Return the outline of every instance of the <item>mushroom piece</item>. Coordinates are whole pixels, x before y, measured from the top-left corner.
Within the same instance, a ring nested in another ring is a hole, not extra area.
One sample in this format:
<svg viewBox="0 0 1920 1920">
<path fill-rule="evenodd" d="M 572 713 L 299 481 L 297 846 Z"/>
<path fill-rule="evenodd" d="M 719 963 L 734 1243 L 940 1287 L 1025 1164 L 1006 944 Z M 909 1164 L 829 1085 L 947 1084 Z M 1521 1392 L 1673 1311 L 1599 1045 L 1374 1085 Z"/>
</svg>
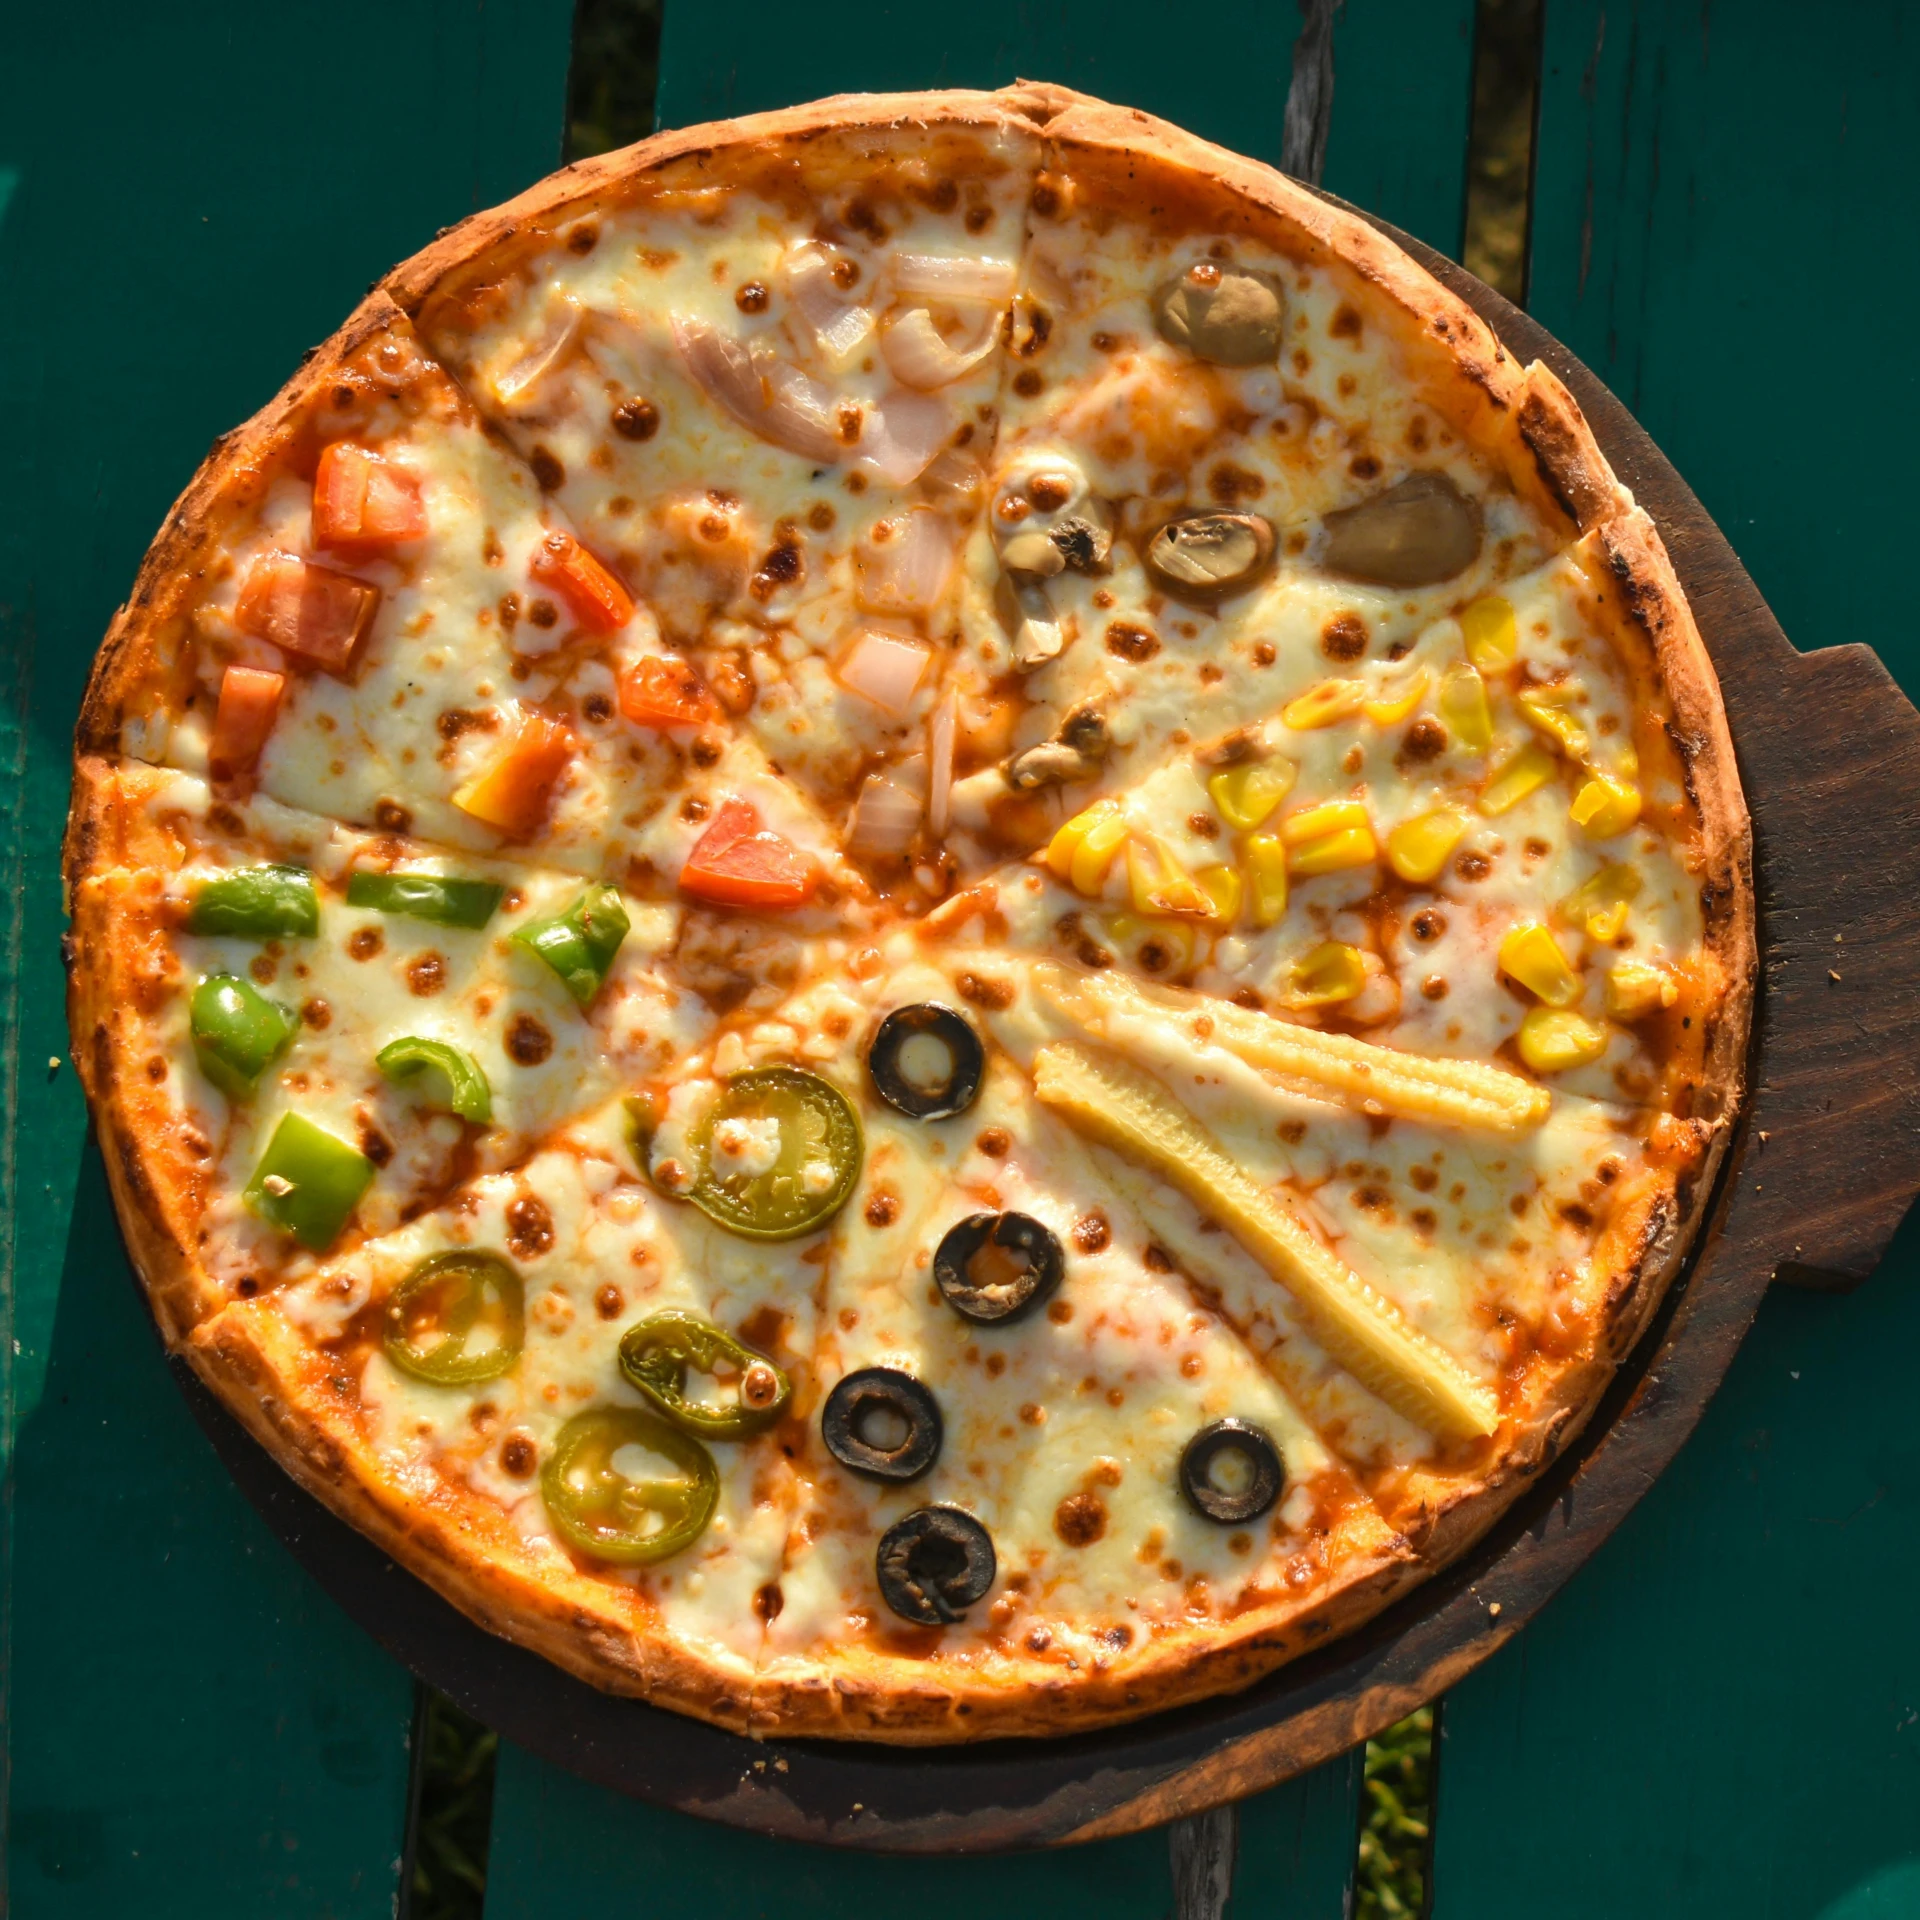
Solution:
<svg viewBox="0 0 1920 1920">
<path fill-rule="evenodd" d="M 1480 511 L 1444 473 L 1421 470 L 1366 502 L 1325 515 L 1328 539 L 1323 557 L 1326 570 L 1365 583 L 1394 587 L 1414 587 L 1438 583 L 1459 574 L 1478 556 L 1481 537 Z"/>
<path fill-rule="evenodd" d="M 1269 566 L 1276 543 L 1271 523 L 1257 515 L 1228 512 L 1205 512 L 1181 516 L 1163 525 L 1146 546 L 1146 566 L 1157 582 L 1175 596 L 1195 600 L 1212 600 L 1246 589 Z"/>
<path fill-rule="evenodd" d="M 1003 474 L 996 490 L 993 513 L 994 538 L 1002 566 L 1009 571 L 1048 579 L 1069 568 L 1084 573 L 1104 573 L 1110 560 L 1114 521 L 1108 505 L 1094 496 L 1084 471 L 1069 456 L 1047 450 L 1019 457 Z"/>
<path fill-rule="evenodd" d="M 1044 585 L 1037 579 L 1010 573 L 1003 577 L 1002 585 L 1011 604 L 1011 661 L 1018 671 L 1026 672 L 1056 657 L 1064 648 L 1064 633 Z"/>
<path fill-rule="evenodd" d="M 1277 360 L 1284 315 L 1284 300 L 1278 275 L 1202 260 L 1159 287 L 1152 299 L 1156 328 L 1166 341 L 1216 365 L 1245 368 Z"/>
<path fill-rule="evenodd" d="M 1065 718 L 1055 738 L 1022 751 L 1006 763 L 1005 776 L 1008 786 L 1027 792 L 1050 785 L 1067 784 L 1091 778 L 1106 758 L 1111 740 L 1104 716 L 1094 707 L 1079 707 Z"/>
</svg>

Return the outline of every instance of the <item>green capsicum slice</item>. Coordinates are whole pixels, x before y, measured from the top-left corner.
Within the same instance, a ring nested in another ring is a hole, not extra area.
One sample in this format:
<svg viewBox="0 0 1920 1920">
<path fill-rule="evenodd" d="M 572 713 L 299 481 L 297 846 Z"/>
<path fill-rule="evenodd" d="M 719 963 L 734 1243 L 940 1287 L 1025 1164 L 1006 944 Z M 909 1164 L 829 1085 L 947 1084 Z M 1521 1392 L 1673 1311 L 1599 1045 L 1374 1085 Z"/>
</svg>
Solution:
<svg viewBox="0 0 1920 1920">
<path fill-rule="evenodd" d="M 273 938 L 313 936 L 319 929 L 319 905 L 310 872 L 293 865 L 269 864 L 224 874 L 202 885 L 188 911 L 187 929 L 197 935 L 238 938 L 264 942 Z"/>
<path fill-rule="evenodd" d="M 727 1081 L 719 1097 L 687 1132 L 693 1178 L 683 1195 L 720 1225 L 744 1237 L 772 1241 L 797 1237 L 822 1227 L 844 1205 L 861 1173 L 864 1134 L 854 1109 L 839 1089 L 815 1073 L 792 1066 L 773 1066 L 744 1072 Z M 757 1155 L 726 1152 L 729 1132 L 739 1134 L 750 1151 L 756 1135 L 765 1140 L 771 1120 L 775 1150 L 771 1163 L 754 1172 Z M 728 1158 L 743 1162 L 729 1170 Z"/>
<path fill-rule="evenodd" d="M 232 1099 L 250 1097 L 262 1073 L 284 1052 L 297 1027 L 297 1017 L 287 1008 L 266 998 L 244 977 L 223 973 L 203 977 L 190 1001 L 190 1022 L 198 1063 L 206 1078 Z"/>
<path fill-rule="evenodd" d="M 607 884 L 589 886 L 565 912 L 551 919 L 529 923 L 513 932 L 512 939 L 538 955 L 560 978 L 573 999 L 583 1009 L 592 1004 L 631 925 L 618 889 Z"/>
<path fill-rule="evenodd" d="M 764 1428 L 776 1419 L 790 1400 L 791 1382 L 784 1371 L 715 1324 L 688 1310 L 669 1308 L 629 1328 L 619 1344 L 619 1362 L 623 1375 L 646 1395 L 674 1425 L 704 1438 L 740 1439 Z M 686 1386 L 690 1369 L 713 1376 L 723 1388 L 732 1385 L 733 1398 L 720 1402 L 687 1399 Z"/>
<path fill-rule="evenodd" d="M 390 1082 L 400 1085 L 431 1071 L 443 1077 L 447 1088 L 446 1106 L 460 1118 L 483 1125 L 491 1120 L 490 1086 L 485 1074 L 470 1054 L 446 1042 L 408 1034 L 385 1045 L 376 1056 L 375 1065 Z"/>
<path fill-rule="evenodd" d="M 254 1214 L 290 1235 L 312 1251 L 324 1251 L 335 1240 L 374 1175 L 374 1164 L 355 1148 L 296 1112 L 283 1115 L 242 1197 Z"/>
<path fill-rule="evenodd" d="M 700 1442 L 644 1409 L 604 1407 L 577 1414 L 560 1429 L 541 1471 L 542 1494 L 557 1532 L 583 1555 L 612 1564 L 639 1565 L 662 1561 L 691 1543 L 708 1526 L 718 1500 L 719 1478 L 715 1461 Z M 640 1467 L 619 1457 L 630 1448 L 659 1464 Z"/>
<path fill-rule="evenodd" d="M 456 1249 L 426 1258 L 390 1294 L 384 1311 L 383 1344 L 388 1361 L 410 1376 L 438 1385 L 459 1386 L 485 1382 L 509 1371 L 520 1356 L 525 1340 L 524 1290 L 518 1272 L 500 1255 L 482 1250 Z"/>
<path fill-rule="evenodd" d="M 421 873 L 360 871 L 350 874 L 346 897 L 348 906 L 413 917 L 452 928 L 475 929 L 485 927 L 500 903 L 504 889 L 496 883 L 469 878 Z"/>
</svg>

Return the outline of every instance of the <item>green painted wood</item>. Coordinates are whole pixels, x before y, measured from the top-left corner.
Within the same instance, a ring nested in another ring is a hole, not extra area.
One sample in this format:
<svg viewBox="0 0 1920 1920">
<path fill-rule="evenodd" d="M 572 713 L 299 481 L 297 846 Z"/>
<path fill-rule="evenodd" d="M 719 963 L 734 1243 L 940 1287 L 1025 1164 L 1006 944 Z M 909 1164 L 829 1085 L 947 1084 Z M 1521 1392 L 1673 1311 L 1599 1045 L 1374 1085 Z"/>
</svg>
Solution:
<svg viewBox="0 0 1920 1920">
<path fill-rule="evenodd" d="M 1447 1698 L 1435 1872 L 1438 1920 L 1533 1920 L 1546 1887 L 1559 1920 L 1737 1914 L 1760 1920 L 1867 1920 L 1920 1913 L 1920 1650 L 1912 1631 L 1920 1466 L 1909 1358 L 1920 1349 L 1920 1222 L 1908 1222 L 1878 1273 L 1851 1297 L 1773 1293 L 1699 1432 L 1638 1510 L 1539 1622 Z M 1904 316 L 1920 293 L 1920 264 L 1900 243 L 1920 180 L 1909 132 L 1920 104 L 1920 50 L 1912 18 L 1890 5 L 1812 25 L 1804 10 L 1769 0 L 1698 10 L 1555 0 L 1548 7 L 1534 247 L 1533 310 L 1627 400 L 1715 515 L 1802 649 L 1862 638 L 1876 645 L 1910 694 L 1920 691 L 1920 642 L 1907 615 L 1907 545 L 1894 515 L 1920 410 Z"/>
<path fill-rule="evenodd" d="M 544 172 L 557 158 L 570 12 L 567 0 L 438 0 L 399 9 L 368 0 L 261 7 L 220 0 L 189 9 L 117 4 L 12 10 L 0 70 L 0 700 L 0 1101 L 0 1350 L 9 1456 L 0 1533 L 6 1583 L 0 1685 L 9 1778 L 6 1906 L 16 1916 L 388 1915 L 402 1837 L 411 1682 L 312 1587 L 240 1501 L 179 1400 L 129 1279 L 71 1069 L 64 1066 L 57 868 L 74 715 L 94 648 L 154 529 L 213 436 L 259 406 L 381 270 L 448 222 Z"/>
</svg>

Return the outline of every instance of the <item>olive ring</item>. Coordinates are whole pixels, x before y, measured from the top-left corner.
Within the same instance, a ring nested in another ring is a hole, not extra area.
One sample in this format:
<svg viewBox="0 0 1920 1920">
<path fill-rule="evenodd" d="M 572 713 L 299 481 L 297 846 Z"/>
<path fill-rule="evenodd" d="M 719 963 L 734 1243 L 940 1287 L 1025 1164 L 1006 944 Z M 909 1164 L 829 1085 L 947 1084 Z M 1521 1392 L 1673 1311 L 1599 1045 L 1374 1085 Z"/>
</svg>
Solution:
<svg viewBox="0 0 1920 1920">
<path fill-rule="evenodd" d="M 935 1397 L 917 1378 L 897 1369 L 875 1367 L 857 1370 L 841 1379 L 828 1395 L 821 1414 L 821 1434 L 828 1451 L 845 1467 L 873 1478 L 895 1482 L 911 1481 L 928 1471 L 937 1459 L 943 1440 L 943 1423 Z M 872 1436 L 870 1428 L 875 1417 L 890 1415 L 901 1423 L 905 1432 L 891 1446 Z"/>
<path fill-rule="evenodd" d="M 949 1119 L 966 1110 L 978 1096 L 985 1064 L 984 1046 L 971 1024 L 954 1009 L 934 1001 L 897 1008 L 884 1018 L 868 1051 L 869 1072 L 876 1092 L 890 1105 L 910 1117 L 925 1120 Z M 938 1059 L 944 1052 L 945 1068 L 933 1075 L 909 1071 L 908 1050 L 917 1039 L 923 1043 L 915 1052 Z"/>
<path fill-rule="evenodd" d="M 951 1506 L 927 1506 L 908 1514 L 886 1531 L 876 1549 L 876 1577 L 886 1603 L 895 1614 L 920 1626 L 954 1625 L 991 1588 L 997 1573 L 997 1558 L 989 1532 L 972 1515 Z"/>
<path fill-rule="evenodd" d="M 1260 1517 L 1276 1503 L 1284 1483 L 1284 1466 L 1278 1448 L 1264 1428 L 1231 1416 L 1212 1423 L 1195 1434 L 1182 1453 L 1178 1475 L 1185 1498 L 1202 1516 L 1219 1524 L 1238 1524 Z M 1244 1486 L 1223 1489 L 1212 1477 L 1212 1468 L 1222 1455 L 1238 1455 L 1250 1469 Z"/>
<path fill-rule="evenodd" d="M 1058 1237 L 1043 1223 L 1022 1212 L 971 1214 L 948 1230 L 940 1242 L 933 1260 L 933 1275 L 944 1299 L 962 1318 L 989 1326 L 1014 1320 L 1045 1301 L 1058 1288 L 1064 1269 L 1064 1254 Z M 979 1272 L 981 1255 L 991 1249 L 991 1262 L 1007 1276 Z"/>
</svg>

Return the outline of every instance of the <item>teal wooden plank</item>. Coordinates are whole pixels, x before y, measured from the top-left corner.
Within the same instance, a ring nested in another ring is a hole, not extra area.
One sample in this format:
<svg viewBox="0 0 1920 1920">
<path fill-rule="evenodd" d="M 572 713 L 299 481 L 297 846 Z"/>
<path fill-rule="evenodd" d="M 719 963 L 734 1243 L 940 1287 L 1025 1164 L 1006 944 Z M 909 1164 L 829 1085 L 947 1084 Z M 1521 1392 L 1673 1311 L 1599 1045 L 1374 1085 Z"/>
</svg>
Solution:
<svg viewBox="0 0 1920 1920">
<path fill-rule="evenodd" d="M 1847 1299 L 1775 1293 L 1695 1438 L 1621 1531 L 1536 1625 L 1446 1701 L 1435 1880 L 1439 1920 L 1532 1916 L 1547 1885 L 1561 1919 L 1737 1913 L 1763 1920 L 1858 1920 L 1920 1912 L 1920 1825 L 1911 1788 L 1920 1755 L 1920 1653 L 1910 1629 L 1920 1465 L 1908 1361 L 1920 1340 L 1920 1223 L 1909 1221 L 1878 1275 Z M 1901 315 L 1920 289 L 1912 250 L 1884 244 L 1920 187 L 1909 131 L 1920 102 L 1920 53 L 1911 16 L 1888 7 L 1809 31 L 1804 11 L 1773 3 L 1699 11 L 1560 0 L 1548 9 L 1534 244 L 1534 311 L 1627 399 L 1715 514 L 1801 648 L 1866 638 L 1913 693 L 1920 688 L 1920 645 L 1905 614 L 1906 542 L 1893 519 L 1920 402 Z"/>
<path fill-rule="evenodd" d="M 367 0 L 257 8 L 228 0 L 187 11 L 133 5 L 15 10 L 0 73 L 0 548 L 0 1100 L 0 1352 L 10 1453 L 0 1545 L 7 1582 L 1 1686 L 9 1789 L 8 1910 L 17 1915 L 388 1915 L 401 1836 L 411 1683 L 307 1583 L 240 1501 L 186 1415 L 133 1295 L 96 1157 L 81 1158 L 85 1116 L 64 1054 L 56 854 L 65 811 L 72 721 L 94 648 L 154 529 L 212 437 L 258 406 L 384 267 L 450 221 L 548 169 L 558 155 L 570 8 L 566 0 L 439 0 L 398 10 Z"/>
</svg>

